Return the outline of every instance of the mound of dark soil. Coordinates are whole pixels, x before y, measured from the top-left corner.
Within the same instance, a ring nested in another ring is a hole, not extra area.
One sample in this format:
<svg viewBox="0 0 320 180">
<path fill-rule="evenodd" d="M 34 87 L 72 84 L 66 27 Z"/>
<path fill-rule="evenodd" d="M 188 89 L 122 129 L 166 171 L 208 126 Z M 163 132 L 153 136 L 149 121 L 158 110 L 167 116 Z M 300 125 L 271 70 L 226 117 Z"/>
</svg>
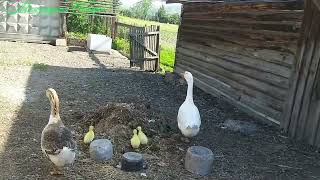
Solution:
<svg viewBox="0 0 320 180">
<path fill-rule="evenodd" d="M 144 133 L 148 136 L 149 140 L 148 145 L 144 146 L 140 146 L 138 151 L 142 151 L 144 153 L 157 153 L 161 148 L 161 144 L 169 140 L 168 138 L 177 132 L 177 126 L 174 119 L 170 119 L 165 117 L 151 109 L 148 104 L 136 104 L 116 103 L 112 103 L 114 104 L 109 104 L 101 108 L 94 112 L 91 112 L 83 116 L 80 127 L 82 127 L 84 134 L 90 125 L 93 125 L 95 128 L 95 132 L 96 138 L 105 138 L 110 139 L 113 143 L 116 156 L 133 150 L 130 145 L 130 140 L 133 134 L 133 129 L 137 128 L 137 126 L 141 126 Z"/>
</svg>

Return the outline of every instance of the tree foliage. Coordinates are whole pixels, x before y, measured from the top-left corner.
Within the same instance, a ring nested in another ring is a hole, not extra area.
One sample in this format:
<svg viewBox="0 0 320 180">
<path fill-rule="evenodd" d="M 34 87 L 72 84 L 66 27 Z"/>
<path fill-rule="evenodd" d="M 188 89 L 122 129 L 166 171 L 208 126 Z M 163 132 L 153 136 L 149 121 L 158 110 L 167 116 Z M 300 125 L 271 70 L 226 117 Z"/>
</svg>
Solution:
<svg viewBox="0 0 320 180">
<path fill-rule="evenodd" d="M 168 13 L 163 5 L 154 13 L 151 12 L 152 8 L 152 0 L 142 0 L 138 2 L 132 8 L 126 9 L 122 9 L 120 12 L 122 15 L 135 18 L 146 20 L 150 20 L 157 21 L 162 23 L 179 24 L 180 22 L 180 16 L 178 13 L 172 14 L 170 14 Z"/>
<path fill-rule="evenodd" d="M 72 32 L 76 32 L 85 34 L 90 33 L 102 33 L 106 32 L 106 27 L 104 21 L 102 17 L 93 16 L 89 16 L 84 14 L 68 14 L 68 15 L 67 21 L 68 31 Z M 77 1 L 73 1 L 70 6 L 71 9 L 79 9 L 79 2 Z M 120 3 L 120 0 L 109 0 L 116 3 Z M 87 0 L 90 2 L 95 2 L 99 0 L 97 0 Z"/>
<path fill-rule="evenodd" d="M 130 10 L 134 18 L 144 19 L 148 19 L 149 13 L 151 9 L 152 5 L 152 0 L 142 0 L 138 2 L 130 9 Z"/>
<path fill-rule="evenodd" d="M 159 22 L 164 23 L 168 22 L 168 16 L 166 11 L 163 5 L 158 9 L 158 11 L 155 16 Z"/>
</svg>

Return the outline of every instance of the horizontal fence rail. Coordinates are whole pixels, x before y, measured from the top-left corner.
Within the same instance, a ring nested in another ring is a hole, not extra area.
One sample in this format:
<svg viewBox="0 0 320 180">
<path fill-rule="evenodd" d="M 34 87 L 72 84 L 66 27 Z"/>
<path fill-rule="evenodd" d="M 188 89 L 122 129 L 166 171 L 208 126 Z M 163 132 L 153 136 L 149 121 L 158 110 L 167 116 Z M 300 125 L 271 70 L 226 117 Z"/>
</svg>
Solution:
<svg viewBox="0 0 320 180">
<path fill-rule="evenodd" d="M 138 66 L 142 69 L 146 71 L 159 71 L 160 57 L 160 26 L 147 26 L 143 27 L 117 22 L 116 24 L 115 37 L 120 38 L 129 44 L 129 47 L 125 53 L 130 59 L 130 66 Z"/>
</svg>

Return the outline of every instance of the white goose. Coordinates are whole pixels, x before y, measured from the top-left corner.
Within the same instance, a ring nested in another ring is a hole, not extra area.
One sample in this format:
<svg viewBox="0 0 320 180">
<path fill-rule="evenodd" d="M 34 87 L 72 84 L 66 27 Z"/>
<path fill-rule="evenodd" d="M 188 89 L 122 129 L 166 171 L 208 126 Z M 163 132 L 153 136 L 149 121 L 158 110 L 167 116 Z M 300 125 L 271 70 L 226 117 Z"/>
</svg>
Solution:
<svg viewBox="0 0 320 180">
<path fill-rule="evenodd" d="M 61 120 L 59 113 L 59 99 L 57 94 L 55 90 L 50 88 L 45 92 L 50 101 L 51 107 L 51 112 L 48 124 L 45 127 L 42 132 L 41 141 L 41 148 L 44 154 L 53 162 L 54 166 L 54 171 L 51 172 L 51 175 L 62 175 L 61 168 L 66 165 L 73 163 L 75 159 L 75 155 L 76 143 L 74 139 L 71 131 L 66 127 L 64 125 Z"/>
<path fill-rule="evenodd" d="M 182 74 L 188 85 L 187 94 L 186 98 L 182 105 L 181 105 L 179 109 L 177 118 L 178 124 L 178 126 L 180 130 L 185 137 L 193 137 L 197 135 L 200 129 L 201 121 L 200 114 L 198 109 L 195 105 L 193 101 L 193 77 L 191 73 L 187 71 Z"/>
</svg>

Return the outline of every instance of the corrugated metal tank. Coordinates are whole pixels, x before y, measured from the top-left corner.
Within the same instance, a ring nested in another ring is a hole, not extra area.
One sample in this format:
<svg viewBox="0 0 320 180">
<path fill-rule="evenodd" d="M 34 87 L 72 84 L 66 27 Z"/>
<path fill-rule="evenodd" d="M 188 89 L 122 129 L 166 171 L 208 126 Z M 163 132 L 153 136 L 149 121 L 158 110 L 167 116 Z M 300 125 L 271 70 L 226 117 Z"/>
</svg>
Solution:
<svg viewBox="0 0 320 180">
<path fill-rule="evenodd" d="M 59 0 L 10 0 L 8 1 L 0 2 L 0 40 L 20 40 L 28 42 L 36 42 L 53 41 L 62 34 L 62 20 L 61 16 L 58 12 L 50 13 L 46 12 L 43 8 L 51 8 L 51 11 L 58 9 L 60 4 Z M 40 12 L 40 8 L 42 8 L 42 12 Z M 25 12 L 21 11 L 23 8 Z"/>
</svg>

